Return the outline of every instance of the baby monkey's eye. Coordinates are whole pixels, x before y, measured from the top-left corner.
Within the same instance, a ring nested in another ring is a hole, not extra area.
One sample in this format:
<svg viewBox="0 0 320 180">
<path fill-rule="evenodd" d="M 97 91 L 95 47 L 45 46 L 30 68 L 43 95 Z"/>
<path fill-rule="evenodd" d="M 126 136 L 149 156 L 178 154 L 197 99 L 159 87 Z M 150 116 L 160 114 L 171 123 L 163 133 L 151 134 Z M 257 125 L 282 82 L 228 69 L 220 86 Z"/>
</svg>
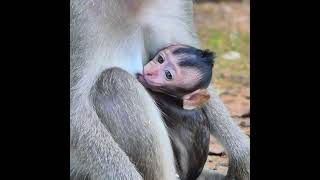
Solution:
<svg viewBox="0 0 320 180">
<path fill-rule="evenodd" d="M 164 61 L 163 57 L 159 55 L 158 60 L 158 61 L 161 65 Z"/>
<path fill-rule="evenodd" d="M 172 80 L 173 77 L 170 71 L 166 70 L 165 73 L 166 79 L 168 80 Z"/>
</svg>

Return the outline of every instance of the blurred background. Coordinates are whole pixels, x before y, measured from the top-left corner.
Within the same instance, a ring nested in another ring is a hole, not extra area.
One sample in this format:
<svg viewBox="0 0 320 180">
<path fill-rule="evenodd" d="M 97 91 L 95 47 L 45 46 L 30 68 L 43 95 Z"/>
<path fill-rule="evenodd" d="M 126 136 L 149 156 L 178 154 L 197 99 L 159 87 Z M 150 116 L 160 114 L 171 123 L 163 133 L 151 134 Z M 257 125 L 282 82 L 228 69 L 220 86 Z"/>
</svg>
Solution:
<svg viewBox="0 0 320 180">
<path fill-rule="evenodd" d="M 215 52 L 217 57 L 215 63 L 212 84 L 227 107 L 233 119 L 248 136 L 250 136 L 250 50 L 250 0 L 194 0 L 194 13 L 195 25 L 198 32 L 202 48 L 211 50 Z M 225 151 L 221 145 L 217 142 L 215 138 L 211 137 L 210 150 L 206 166 L 223 173 L 227 173 L 228 160 L 226 156 Z"/>
</svg>

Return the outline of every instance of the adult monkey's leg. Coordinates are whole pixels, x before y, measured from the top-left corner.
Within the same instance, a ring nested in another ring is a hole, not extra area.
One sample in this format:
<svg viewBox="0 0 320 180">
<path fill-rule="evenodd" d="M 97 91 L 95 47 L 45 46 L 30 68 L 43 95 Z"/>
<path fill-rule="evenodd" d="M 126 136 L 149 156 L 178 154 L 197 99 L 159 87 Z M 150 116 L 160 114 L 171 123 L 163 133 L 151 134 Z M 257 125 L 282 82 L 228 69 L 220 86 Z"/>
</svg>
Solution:
<svg viewBox="0 0 320 180">
<path fill-rule="evenodd" d="M 172 151 L 168 135 L 160 117 L 161 117 L 154 103 L 142 86 L 136 79 L 126 72 L 118 68 L 113 68 L 104 71 L 99 77 L 90 93 L 89 100 L 80 106 L 77 112 L 81 112 L 81 114 L 72 114 L 71 119 L 71 167 L 74 171 L 71 175 L 73 179 L 82 179 L 87 176 L 90 179 L 127 179 L 129 180 L 142 179 L 139 173 L 146 179 L 151 180 L 176 179 L 176 176 Z"/>
<path fill-rule="evenodd" d="M 165 127 L 162 121 L 161 116 L 152 99 L 139 82 L 131 75 L 125 71 L 119 68 L 112 68 L 106 70 L 101 74 L 92 90 L 92 101 L 98 116 L 105 127 L 112 136 L 122 150 L 127 154 L 129 158 L 136 166 L 138 170 L 142 175 L 144 179 L 156 180 L 167 179 L 169 180 L 176 179 L 175 166 L 170 140 Z M 113 159 L 114 163 L 118 163 L 117 159 Z"/>
<path fill-rule="evenodd" d="M 85 179 L 85 178 L 97 180 L 116 179 L 138 179 L 142 180 L 142 178 L 123 150 L 118 145 L 114 140 L 109 131 L 104 126 L 98 117 L 89 101 L 84 102 L 84 104 L 78 104 L 76 109 L 71 109 L 70 128 L 71 135 L 70 140 L 70 179 L 79 180 Z M 72 101 L 72 103 L 78 103 L 73 101 Z"/>
</svg>

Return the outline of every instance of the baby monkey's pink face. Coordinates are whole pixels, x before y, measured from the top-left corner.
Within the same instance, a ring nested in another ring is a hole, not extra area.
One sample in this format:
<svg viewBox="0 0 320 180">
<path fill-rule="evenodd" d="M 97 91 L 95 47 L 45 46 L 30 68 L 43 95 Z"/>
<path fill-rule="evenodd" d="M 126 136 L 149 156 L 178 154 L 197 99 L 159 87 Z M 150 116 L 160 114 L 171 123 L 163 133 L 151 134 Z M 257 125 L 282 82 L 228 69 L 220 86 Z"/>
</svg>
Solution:
<svg viewBox="0 0 320 180">
<path fill-rule="evenodd" d="M 143 74 L 138 74 L 138 80 L 147 88 L 157 92 L 161 92 L 171 96 L 180 97 L 183 102 L 183 108 L 190 110 L 199 107 L 210 98 L 210 96 L 205 88 L 204 90 L 199 84 L 203 75 L 199 69 L 195 65 L 191 66 L 181 65 L 181 63 L 186 63 L 186 61 L 190 62 L 190 59 L 198 58 L 194 54 L 190 53 L 178 53 L 178 51 L 182 49 L 186 49 L 191 48 L 181 45 L 175 45 L 166 48 L 160 51 L 149 63 L 145 65 L 143 70 Z M 209 65 L 210 69 L 213 66 Z"/>
<path fill-rule="evenodd" d="M 160 51 L 149 63 L 144 66 L 143 73 L 138 75 L 138 79 L 144 86 L 149 88 L 155 91 L 161 91 L 161 87 L 173 87 L 189 88 L 194 86 L 198 82 L 200 78 L 200 74 L 195 68 L 185 67 L 180 67 L 178 63 L 179 61 L 178 56 L 172 53 L 175 49 L 179 47 L 184 47 L 180 45 L 178 46 L 171 46 Z"/>
</svg>

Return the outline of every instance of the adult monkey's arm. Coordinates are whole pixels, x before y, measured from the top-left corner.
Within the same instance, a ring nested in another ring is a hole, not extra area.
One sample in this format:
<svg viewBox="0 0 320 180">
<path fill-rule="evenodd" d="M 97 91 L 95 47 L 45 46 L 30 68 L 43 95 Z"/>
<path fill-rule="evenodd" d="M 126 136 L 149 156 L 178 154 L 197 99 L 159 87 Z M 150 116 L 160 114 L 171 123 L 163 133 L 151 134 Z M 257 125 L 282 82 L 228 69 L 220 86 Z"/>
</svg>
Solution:
<svg viewBox="0 0 320 180">
<path fill-rule="evenodd" d="M 211 96 L 210 100 L 206 106 L 206 112 L 209 119 L 210 125 L 210 131 L 226 149 L 229 160 L 229 167 L 227 177 L 228 180 L 233 178 L 241 180 L 250 180 L 250 141 L 249 137 L 244 134 L 238 126 L 234 123 L 221 99 L 213 91 L 209 91 Z"/>
</svg>

